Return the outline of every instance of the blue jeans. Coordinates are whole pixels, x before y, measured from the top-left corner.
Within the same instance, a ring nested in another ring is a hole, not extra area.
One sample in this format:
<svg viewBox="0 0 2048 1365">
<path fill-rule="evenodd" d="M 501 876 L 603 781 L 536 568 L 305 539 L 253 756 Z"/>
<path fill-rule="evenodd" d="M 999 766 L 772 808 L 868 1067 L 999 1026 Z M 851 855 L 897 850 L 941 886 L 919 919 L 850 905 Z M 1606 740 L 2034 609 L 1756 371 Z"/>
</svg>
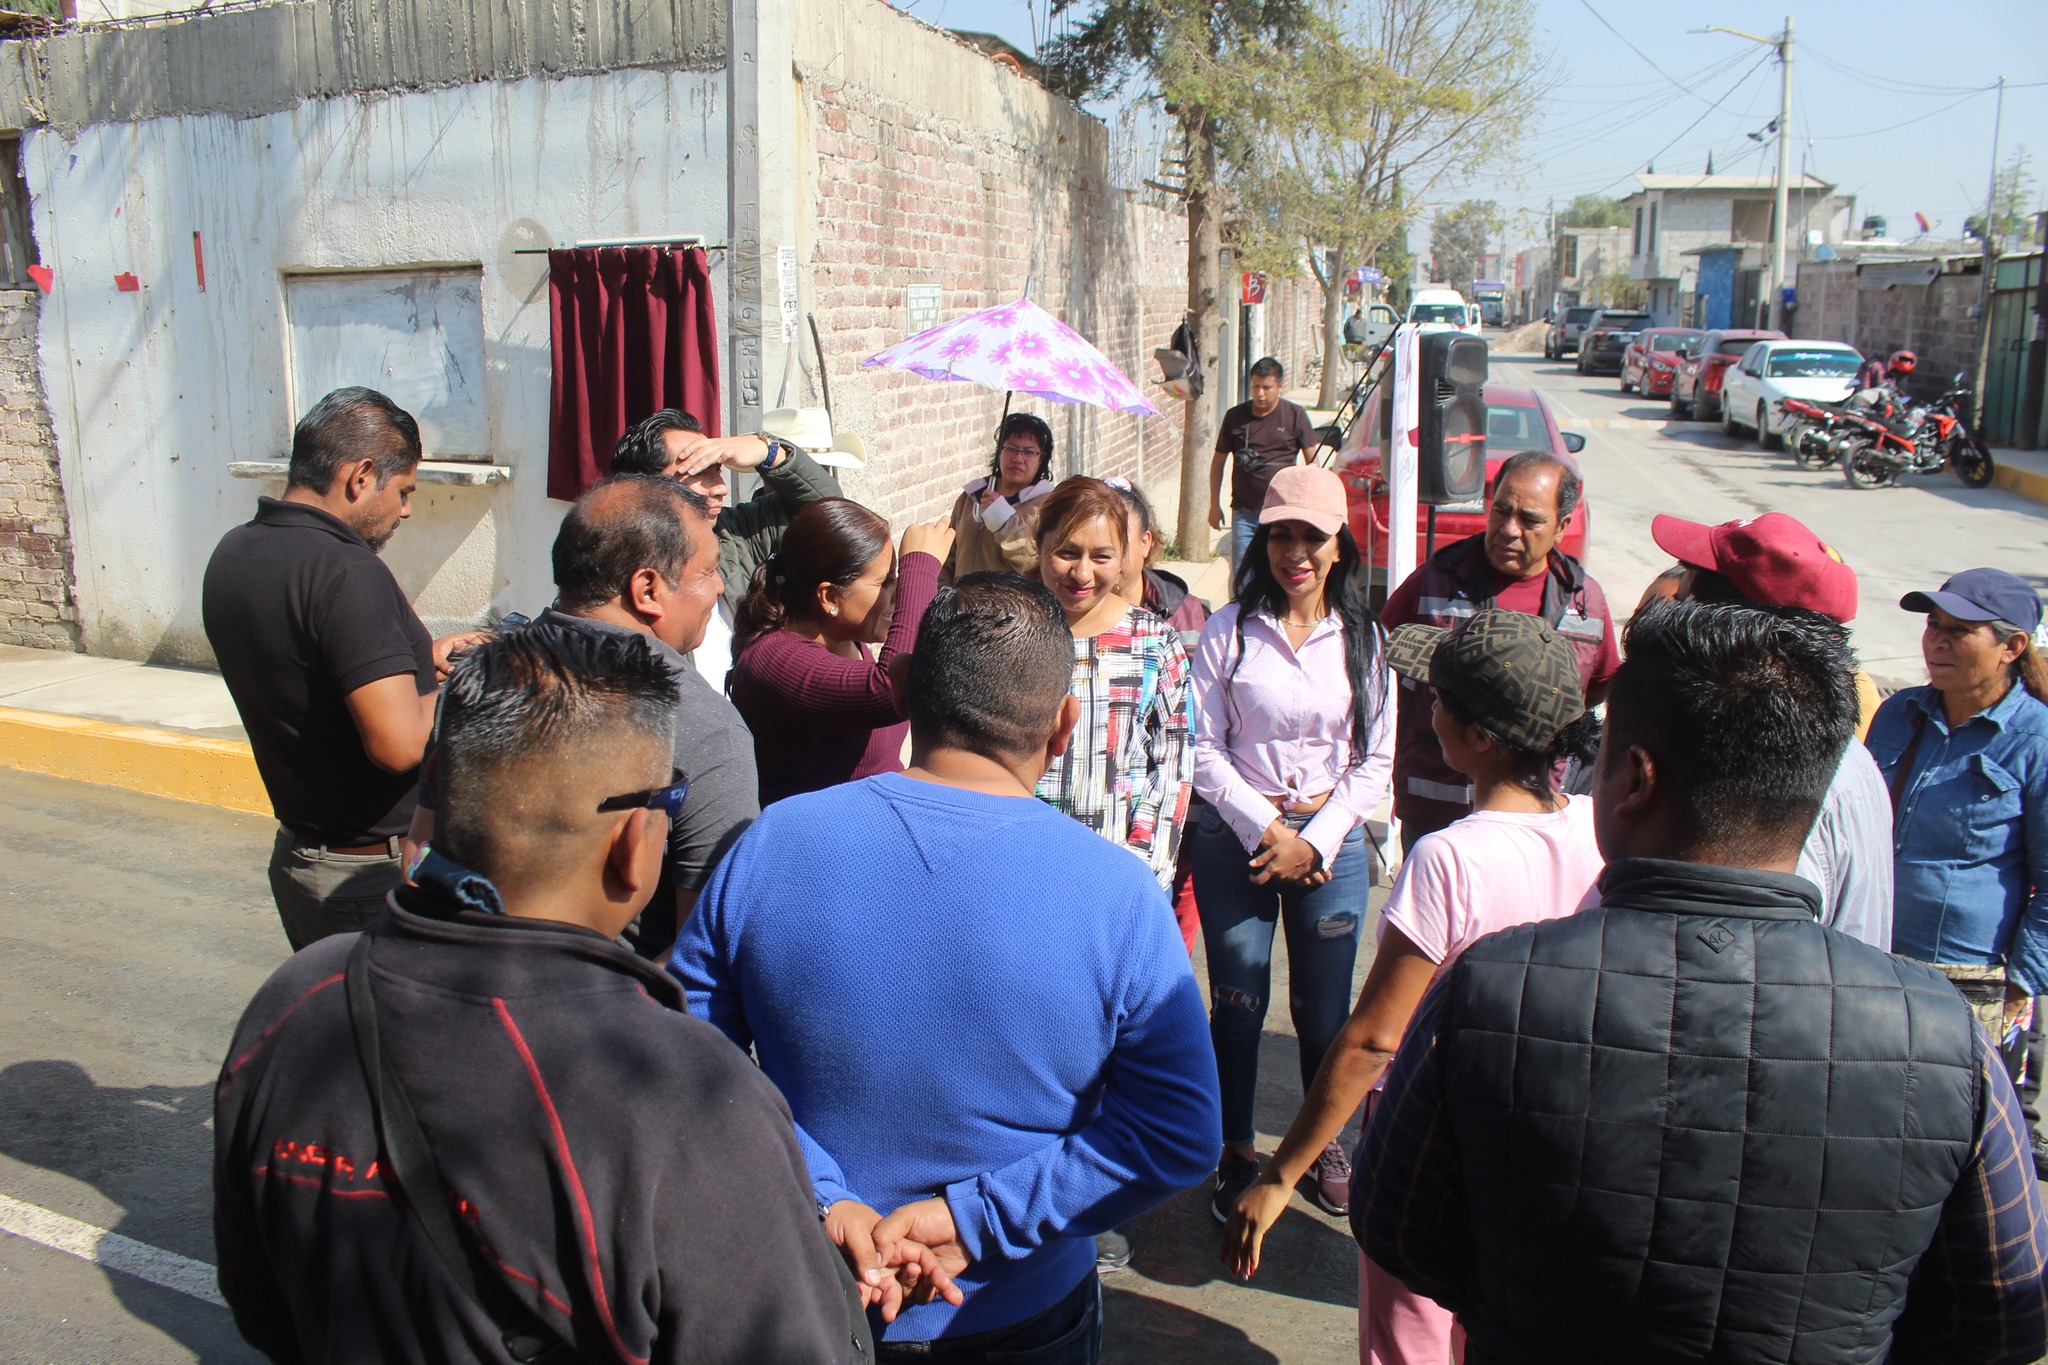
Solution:
<svg viewBox="0 0 2048 1365">
<path fill-rule="evenodd" d="M 1259 510 L 1247 511 L 1233 510 L 1231 522 L 1230 562 L 1234 576 L 1258 528 Z"/>
<path fill-rule="evenodd" d="M 1100 1365 L 1103 1328 L 1100 1277 L 1091 1270 L 1074 1290 L 1049 1307 L 1017 1323 L 973 1335 L 916 1342 L 875 1341 L 877 1365 L 911 1365 L 920 1361 L 939 1365 Z"/>
<path fill-rule="evenodd" d="M 1307 1092 L 1328 1048 L 1352 1010 L 1352 973 L 1376 867 L 1361 826 L 1344 839 L 1328 882 L 1311 890 L 1251 883 L 1246 850 L 1213 807 L 1204 805 L 1192 834 L 1192 871 L 1206 948 L 1211 996 L 1211 1036 L 1219 1073 L 1224 1143 L 1249 1145 L 1255 1138 L 1254 1110 L 1260 1042 L 1270 989 L 1270 961 L 1276 922 L 1284 925 L 1289 959 L 1291 1016 L 1297 1037 L 1302 1087 Z"/>
</svg>

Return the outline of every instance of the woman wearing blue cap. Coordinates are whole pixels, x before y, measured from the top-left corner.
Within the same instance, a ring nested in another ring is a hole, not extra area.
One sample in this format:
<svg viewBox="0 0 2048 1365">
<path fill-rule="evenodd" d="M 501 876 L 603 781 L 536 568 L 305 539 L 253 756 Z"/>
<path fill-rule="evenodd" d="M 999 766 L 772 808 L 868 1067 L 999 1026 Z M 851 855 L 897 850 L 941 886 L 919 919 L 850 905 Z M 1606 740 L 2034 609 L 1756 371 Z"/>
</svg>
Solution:
<svg viewBox="0 0 2048 1365">
<path fill-rule="evenodd" d="M 1895 893 L 1892 951 L 1933 964 L 1958 987 L 2000 1047 L 2016 1083 L 2021 1080 L 2032 997 L 2048 993 L 2048 663 L 2034 637 L 2044 614 L 2040 598 L 2024 580 L 1998 569 L 1981 568 L 1954 575 L 1938 591 L 1908 593 L 1899 605 L 1928 617 L 1921 644 L 1930 684 L 1900 691 L 1882 704 L 1866 740 L 1890 787 L 1894 813 Z M 2048 1153 L 2030 1101 L 2026 1107 L 2037 1169 L 2048 1175 Z"/>
</svg>

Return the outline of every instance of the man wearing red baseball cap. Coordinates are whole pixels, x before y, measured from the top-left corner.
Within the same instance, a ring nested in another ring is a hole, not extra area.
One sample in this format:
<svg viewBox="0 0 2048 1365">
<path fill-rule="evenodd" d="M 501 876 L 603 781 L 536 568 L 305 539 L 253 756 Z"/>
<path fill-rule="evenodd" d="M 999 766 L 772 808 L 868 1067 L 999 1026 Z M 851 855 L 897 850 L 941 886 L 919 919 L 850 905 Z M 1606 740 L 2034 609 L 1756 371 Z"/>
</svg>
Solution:
<svg viewBox="0 0 2048 1365">
<path fill-rule="evenodd" d="M 1774 512 L 1711 526 L 1661 514 L 1652 519 L 1652 540 L 1677 559 L 1683 571 L 1676 594 L 1679 599 L 1793 607 L 1814 611 L 1845 625 L 1857 614 L 1858 586 L 1855 572 L 1805 525 L 1790 515 Z M 1848 745 L 1799 860 L 1797 872 L 1822 890 L 1822 923 L 1886 951 L 1891 949 L 1893 889 L 1892 811 L 1889 792 L 1874 760 L 1861 741 Z M 1876 705 L 1876 687 L 1860 669 L 1854 676 L 1860 710 L 1859 739 Z"/>
</svg>

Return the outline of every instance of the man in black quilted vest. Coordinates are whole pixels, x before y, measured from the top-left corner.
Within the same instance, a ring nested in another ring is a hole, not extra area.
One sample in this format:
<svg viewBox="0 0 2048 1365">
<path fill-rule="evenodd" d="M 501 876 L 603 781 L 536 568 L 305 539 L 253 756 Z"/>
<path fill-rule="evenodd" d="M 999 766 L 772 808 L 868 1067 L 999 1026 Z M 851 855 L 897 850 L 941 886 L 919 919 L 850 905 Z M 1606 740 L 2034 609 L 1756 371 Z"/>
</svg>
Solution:
<svg viewBox="0 0 2048 1365">
<path fill-rule="evenodd" d="M 2048 1230 L 2011 1082 L 1965 1004 L 1941 976 L 1816 923 L 1818 891 L 1793 868 L 1857 718 L 1842 627 L 1799 609 L 1687 603 L 1652 607 L 1634 618 L 1612 692 L 1593 798 L 1605 862 L 1598 908 L 1484 937 L 1438 979 L 1412 1021 L 1356 1158 L 1351 1220 L 1364 1250 L 1391 1273 L 1455 1311 L 1469 1336 L 1467 1362 L 2036 1362 L 2048 1348 Z"/>
</svg>

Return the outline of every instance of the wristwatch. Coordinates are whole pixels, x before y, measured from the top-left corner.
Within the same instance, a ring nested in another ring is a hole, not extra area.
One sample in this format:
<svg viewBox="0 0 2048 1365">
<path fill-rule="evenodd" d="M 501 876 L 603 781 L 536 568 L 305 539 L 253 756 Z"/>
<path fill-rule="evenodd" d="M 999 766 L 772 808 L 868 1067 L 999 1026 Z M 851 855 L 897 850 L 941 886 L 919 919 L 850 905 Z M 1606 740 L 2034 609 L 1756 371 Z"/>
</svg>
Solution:
<svg viewBox="0 0 2048 1365">
<path fill-rule="evenodd" d="M 768 457 L 758 467 L 759 472 L 770 472 L 780 467 L 787 460 L 790 447 L 778 438 L 765 433 L 757 433 L 769 447 Z"/>
</svg>

